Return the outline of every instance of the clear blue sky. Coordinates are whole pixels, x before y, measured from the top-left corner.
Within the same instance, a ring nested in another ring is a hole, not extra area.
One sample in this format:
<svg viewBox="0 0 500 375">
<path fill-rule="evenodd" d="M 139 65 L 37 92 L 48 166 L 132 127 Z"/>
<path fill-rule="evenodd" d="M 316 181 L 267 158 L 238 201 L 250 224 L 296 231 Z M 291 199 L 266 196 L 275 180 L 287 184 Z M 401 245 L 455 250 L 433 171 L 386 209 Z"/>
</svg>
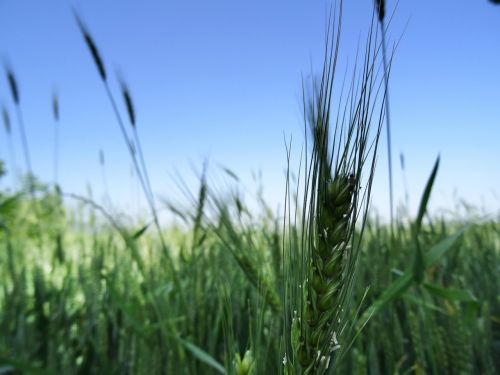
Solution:
<svg viewBox="0 0 500 375">
<path fill-rule="evenodd" d="M 98 155 L 100 148 L 105 152 L 108 189 L 115 203 L 129 209 L 137 208 L 137 184 L 130 176 L 131 162 L 96 70 L 71 13 L 71 3 L 86 23 L 102 54 L 114 92 L 120 98 L 115 72 L 120 72 L 128 83 L 135 103 L 139 130 L 154 189 L 160 197 L 175 199 L 179 194 L 172 177 L 178 172 L 192 189 L 197 189 L 191 166 L 199 170 L 205 158 L 209 158 L 212 172 L 220 162 L 240 175 L 250 194 L 257 187 L 252 181 L 252 171 L 261 171 L 265 195 L 274 207 L 281 201 L 284 193 L 283 173 L 286 163 L 283 137 L 293 135 L 294 150 L 298 153 L 302 145 L 303 124 L 301 116 L 301 75 L 319 71 L 324 51 L 325 21 L 330 2 L 321 1 L 158 1 L 50 1 L 0 0 L 0 58 L 11 65 L 17 77 L 35 173 L 49 183 L 53 178 L 53 124 L 51 108 L 51 94 L 56 89 L 60 98 L 60 183 L 64 190 L 82 193 L 90 183 L 97 199 L 103 195 L 103 181 Z M 470 1 L 460 0 L 401 0 L 390 30 L 390 41 L 398 39 L 406 28 L 396 55 L 390 83 L 396 196 L 398 201 L 404 200 L 403 176 L 399 167 L 399 154 L 404 152 L 411 211 L 415 211 L 423 187 L 437 155 L 441 154 L 441 165 L 432 202 L 433 207 L 452 207 L 460 198 L 498 214 L 500 206 L 500 7 L 483 0 Z M 364 36 L 371 18 L 372 0 L 345 1 L 341 60 L 353 59 L 359 38 Z M 388 208 L 385 142 L 381 146 L 373 204 L 384 214 Z M 0 102 L 10 110 L 13 124 L 17 168 L 25 171 L 14 110 L 4 73 L 0 77 Z M 0 131 L 0 156 L 12 167 L 5 132 Z M 388 13 L 395 7 L 395 1 L 387 0 Z M 8 176 L 2 185 L 11 184 Z"/>
</svg>

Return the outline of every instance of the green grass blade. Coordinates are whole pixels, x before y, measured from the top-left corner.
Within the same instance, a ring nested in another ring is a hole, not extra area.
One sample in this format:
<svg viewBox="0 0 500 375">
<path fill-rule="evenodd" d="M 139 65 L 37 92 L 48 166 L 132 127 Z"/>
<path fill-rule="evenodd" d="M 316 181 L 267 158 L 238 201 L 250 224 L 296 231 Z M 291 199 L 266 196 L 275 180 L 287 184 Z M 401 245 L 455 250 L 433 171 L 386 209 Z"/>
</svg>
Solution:
<svg viewBox="0 0 500 375">
<path fill-rule="evenodd" d="M 432 171 L 430 176 L 428 180 L 421 200 L 417 217 L 415 224 L 415 233 L 418 234 L 421 228 L 423 217 L 427 209 L 427 207 L 430 196 L 437 172 L 439 167 L 440 157 L 438 156 L 435 163 Z"/>
<path fill-rule="evenodd" d="M 426 309 L 432 310 L 440 313 L 447 314 L 446 310 L 432 303 L 421 298 L 418 298 L 410 294 L 404 295 L 404 299 L 418 306 L 420 306 Z"/>
<path fill-rule="evenodd" d="M 426 269 L 435 264 L 453 245 L 457 240 L 464 233 L 468 226 L 466 226 L 444 239 L 434 246 L 425 254 L 424 259 L 424 263 Z"/>
<path fill-rule="evenodd" d="M 180 338 L 176 338 L 180 343 L 200 361 L 211 367 L 217 371 L 221 374 L 225 374 L 225 370 L 223 366 L 215 359 L 206 352 L 194 344 L 186 340 Z"/>
<path fill-rule="evenodd" d="M 367 308 L 359 320 L 358 326 L 358 330 L 361 331 L 371 318 L 384 308 L 390 303 L 402 295 L 412 284 L 413 280 L 413 275 L 408 272 L 402 276 L 390 285 L 375 302 L 373 302 L 371 306 Z"/>
<path fill-rule="evenodd" d="M 424 258 L 423 254 L 418 237 L 421 229 L 423 218 L 425 214 L 432 190 L 439 166 L 440 159 L 438 156 L 430 176 L 428 180 L 421 200 L 417 217 L 416 221 L 414 225 L 414 235 L 415 247 L 416 249 L 413 267 L 413 272 L 415 279 L 415 281 L 419 284 L 423 282 L 425 271 Z"/>
<path fill-rule="evenodd" d="M 147 224 L 135 232 L 132 236 L 132 239 L 136 240 L 137 239 L 143 235 L 149 227 L 150 224 Z"/>
<path fill-rule="evenodd" d="M 422 284 L 426 290 L 431 294 L 437 297 L 453 301 L 477 303 L 477 298 L 470 291 L 461 289 L 448 288 L 444 288 L 434 285 L 427 283 Z"/>
<path fill-rule="evenodd" d="M 357 325 L 360 332 L 371 318 L 391 302 L 401 296 L 411 285 L 414 280 L 414 274 L 407 272 L 390 285 L 375 302 L 373 302 L 371 306 L 367 308 L 361 317 Z M 464 232 L 465 228 L 463 228 L 452 235 L 446 238 L 431 248 L 424 258 L 424 264 L 426 269 L 433 265 L 438 260 L 450 249 L 455 242 Z"/>
</svg>

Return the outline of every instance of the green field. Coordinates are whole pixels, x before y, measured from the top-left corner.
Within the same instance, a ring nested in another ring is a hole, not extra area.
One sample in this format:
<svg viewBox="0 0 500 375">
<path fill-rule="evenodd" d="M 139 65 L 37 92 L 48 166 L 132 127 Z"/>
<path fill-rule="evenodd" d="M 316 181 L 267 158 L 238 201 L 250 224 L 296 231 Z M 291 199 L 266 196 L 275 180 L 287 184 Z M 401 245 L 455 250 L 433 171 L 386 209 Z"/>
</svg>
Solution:
<svg viewBox="0 0 500 375">
<path fill-rule="evenodd" d="M 206 207 L 200 196 L 200 204 L 182 214 L 190 228 L 166 230 L 167 247 L 164 253 L 154 231 L 149 229 L 141 235 L 140 228 L 115 228 L 84 202 L 76 212 L 66 212 L 55 193 L 39 193 L 35 202 L 21 194 L 1 196 L 0 211 L 2 222 L 0 266 L 0 360 L 3 373 L 71 373 L 190 374 L 198 373 L 271 374 L 283 371 L 284 343 L 291 327 L 285 329 L 284 310 L 281 296 L 284 285 L 282 223 L 270 214 L 251 216 L 244 208 L 228 201 L 226 209 L 210 223 L 199 217 Z M 418 236 L 425 258 L 444 243 L 445 253 L 426 267 L 419 284 L 413 279 L 404 290 L 397 290 L 390 297 L 385 294 L 404 278 L 403 273 L 412 274 L 416 250 L 410 222 L 398 222 L 393 238 L 388 227 L 369 218 L 361 246 L 348 321 L 354 324 L 355 333 L 364 320 L 363 313 L 384 297 L 392 300 L 375 313 L 336 365 L 338 373 L 376 373 L 493 374 L 499 369 L 500 311 L 498 274 L 500 261 L 500 226 L 497 220 L 448 221 L 437 217 L 429 220 Z M 341 348 L 349 346 L 352 333 L 338 338 Z M 40 215 L 38 219 L 32 214 L 35 203 Z"/>
</svg>

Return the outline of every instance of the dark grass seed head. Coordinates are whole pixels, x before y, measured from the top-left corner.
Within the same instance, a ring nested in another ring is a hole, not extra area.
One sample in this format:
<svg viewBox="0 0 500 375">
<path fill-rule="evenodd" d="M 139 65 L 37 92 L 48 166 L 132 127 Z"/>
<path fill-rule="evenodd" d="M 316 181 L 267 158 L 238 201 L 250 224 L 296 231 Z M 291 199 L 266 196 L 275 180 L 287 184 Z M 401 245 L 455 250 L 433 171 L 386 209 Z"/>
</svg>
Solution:
<svg viewBox="0 0 500 375">
<path fill-rule="evenodd" d="M 84 35 L 85 39 L 85 40 L 90 50 L 97 67 L 102 80 L 106 82 L 106 74 L 103 63 L 101 59 L 97 49 L 93 41 L 90 36 L 88 34 Z"/>
<path fill-rule="evenodd" d="M 8 112 L 6 108 L 4 107 L 2 107 L 2 115 L 5 129 L 7 133 L 8 134 L 10 135 L 11 134 L 11 130 L 10 117 Z"/>
<path fill-rule="evenodd" d="M 384 20 L 385 14 L 385 0 L 375 0 L 378 16 L 379 21 L 381 22 Z"/>
<path fill-rule="evenodd" d="M 54 94 L 52 99 L 52 103 L 53 115 L 56 122 L 60 121 L 59 120 L 59 105 L 58 98 L 57 94 Z"/>
<path fill-rule="evenodd" d="M 7 79 L 8 81 L 12 96 L 15 103 L 17 106 L 19 103 L 19 92 L 16 80 L 14 75 L 12 71 L 8 68 L 6 68 Z"/>
<path fill-rule="evenodd" d="M 130 92 L 126 84 L 122 81 L 121 83 L 121 87 L 128 114 L 129 118 L 130 121 L 132 126 L 135 127 L 135 112 L 132 100 L 130 94 Z"/>
<path fill-rule="evenodd" d="M 106 81 L 107 76 L 102 59 L 101 58 L 98 50 L 92 38 L 84 25 L 78 15 L 74 11 L 74 15 L 77 23 L 86 43 L 90 51 L 94 61 L 97 67 L 100 76 L 103 81 Z"/>
<path fill-rule="evenodd" d="M 105 162 L 105 158 L 104 153 L 102 150 L 99 150 L 99 162 L 101 166 L 104 166 Z"/>
<path fill-rule="evenodd" d="M 136 155 L 137 150 L 136 145 L 133 139 L 131 138 L 129 139 L 131 152 L 134 155 Z"/>
</svg>

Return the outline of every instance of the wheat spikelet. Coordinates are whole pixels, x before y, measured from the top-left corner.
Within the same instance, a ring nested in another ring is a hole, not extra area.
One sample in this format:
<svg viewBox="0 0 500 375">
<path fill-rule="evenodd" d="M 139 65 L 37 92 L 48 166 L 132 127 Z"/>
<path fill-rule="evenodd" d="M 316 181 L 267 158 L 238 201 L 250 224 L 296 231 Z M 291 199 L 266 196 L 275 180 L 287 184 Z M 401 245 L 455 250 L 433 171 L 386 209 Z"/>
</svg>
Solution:
<svg viewBox="0 0 500 375">
<path fill-rule="evenodd" d="M 452 374 L 469 374 L 473 373 L 472 364 L 473 363 L 472 358 L 473 357 L 472 348 L 470 340 L 470 334 L 466 329 L 461 316 L 455 313 L 448 318 L 447 340 L 448 346 L 448 354 Z"/>
<path fill-rule="evenodd" d="M 422 336 L 421 331 L 421 325 L 417 315 L 416 315 L 414 311 L 410 309 L 408 312 L 408 319 L 410 331 L 410 335 L 413 348 L 415 356 L 415 367 L 421 371 L 425 372 L 426 364 L 426 360 L 424 350 L 424 345 Z"/>
<path fill-rule="evenodd" d="M 255 360 L 251 350 L 247 350 L 244 355 L 242 359 L 239 353 L 235 354 L 234 366 L 235 370 L 235 375 L 250 375 L 255 373 L 254 368 L 255 370 Z"/>
<path fill-rule="evenodd" d="M 336 307 L 339 303 L 339 294 L 343 281 L 342 273 L 343 269 L 343 260 L 345 252 L 349 250 L 349 238 L 351 223 L 351 216 L 355 183 L 354 176 L 338 175 L 332 181 L 327 183 L 325 191 L 319 194 L 321 204 L 317 222 L 318 238 L 317 245 L 313 247 L 313 252 L 311 262 L 312 273 L 311 286 L 306 304 L 305 316 L 307 324 L 299 352 L 299 361 L 304 368 L 321 366 L 321 356 L 329 357 L 330 353 L 338 348 L 336 333 L 331 331 L 330 327 L 337 313 Z"/>
<path fill-rule="evenodd" d="M 270 281 L 268 277 L 260 272 L 257 266 L 253 260 L 249 258 L 246 254 L 242 253 L 235 253 L 234 256 L 238 264 L 245 274 L 248 280 L 255 286 L 274 312 L 280 312 L 282 308 L 281 305 L 280 300 Z"/>
<path fill-rule="evenodd" d="M 435 343 L 434 348 L 437 361 L 442 369 L 444 374 L 448 372 L 449 364 L 448 357 L 446 351 L 446 332 L 444 328 L 445 327 L 434 325 L 433 329 L 434 341 Z"/>
</svg>

